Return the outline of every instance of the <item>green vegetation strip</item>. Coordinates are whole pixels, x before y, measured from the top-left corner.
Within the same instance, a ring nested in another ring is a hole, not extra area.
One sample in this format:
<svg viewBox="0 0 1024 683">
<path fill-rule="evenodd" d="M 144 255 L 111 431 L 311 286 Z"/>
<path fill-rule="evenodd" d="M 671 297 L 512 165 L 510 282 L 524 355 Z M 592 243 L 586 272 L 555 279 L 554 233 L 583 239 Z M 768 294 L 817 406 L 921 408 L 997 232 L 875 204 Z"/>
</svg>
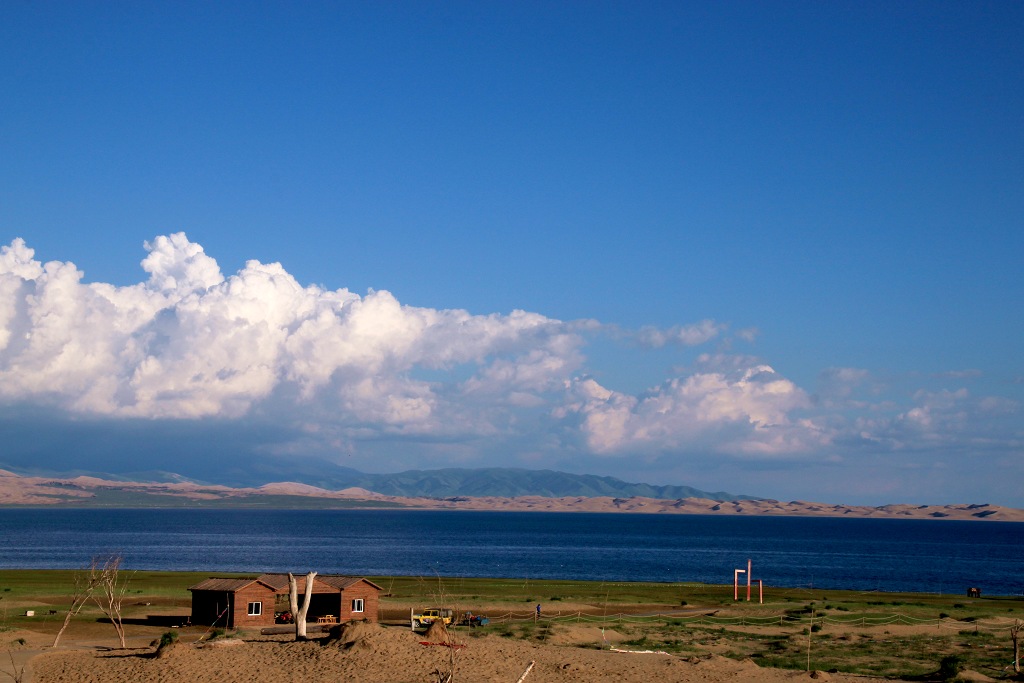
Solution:
<svg viewBox="0 0 1024 683">
<path fill-rule="evenodd" d="M 611 632 L 617 648 L 663 651 L 678 656 L 705 656 L 712 653 L 739 659 L 751 658 L 761 666 L 830 670 L 896 678 L 941 679 L 940 668 L 967 667 L 999 680 L 1012 677 L 1011 627 L 1024 613 L 1024 597 L 995 597 L 972 599 L 956 595 L 767 588 L 765 603 L 732 600 L 732 586 L 688 583 L 546 581 L 523 578 L 367 576 L 383 589 L 382 614 L 398 619 L 411 608 L 446 607 L 488 615 L 491 627 L 461 631 L 468 637 L 496 636 L 544 642 L 579 625 L 594 636 L 580 647 L 612 647 Z M 0 631 L 22 627 L 54 634 L 70 601 L 76 575 L 85 570 L 0 570 Z M 151 614 L 187 615 L 190 610 L 189 586 L 211 576 L 256 577 L 256 573 L 130 571 L 125 617 L 144 620 Z M 87 606 L 74 621 L 95 623 L 100 615 L 95 605 Z M 540 619 L 534 610 L 537 604 L 543 606 Z"/>
</svg>

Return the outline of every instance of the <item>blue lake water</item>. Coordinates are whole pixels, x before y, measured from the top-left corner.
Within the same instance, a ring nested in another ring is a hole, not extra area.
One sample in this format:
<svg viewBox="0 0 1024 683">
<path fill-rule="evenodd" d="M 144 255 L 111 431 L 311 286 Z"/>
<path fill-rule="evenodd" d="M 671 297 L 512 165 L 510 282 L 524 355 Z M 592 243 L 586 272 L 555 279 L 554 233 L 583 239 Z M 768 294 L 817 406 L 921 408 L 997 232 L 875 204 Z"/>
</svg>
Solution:
<svg viewBox="0 0 1024 683">
<path fill-rule="evenodd" d="M 122 554 L 126 568 L 218 572 L 308 571 L 361 575 L 395 575 L 664 582 L 731 583 L 734 570 L 753 560 L 753 577 L 763 579 L 765 586 L 959 593 L 974 585 L 990 596 L 1024 594 L 1024 523 L 873 519 L 737 517 L 675 515 L 353 510 L 48 509 L 0 509 L 0 568 L 82 568 L 94 557 L 113 552 Z"/>
</svg>

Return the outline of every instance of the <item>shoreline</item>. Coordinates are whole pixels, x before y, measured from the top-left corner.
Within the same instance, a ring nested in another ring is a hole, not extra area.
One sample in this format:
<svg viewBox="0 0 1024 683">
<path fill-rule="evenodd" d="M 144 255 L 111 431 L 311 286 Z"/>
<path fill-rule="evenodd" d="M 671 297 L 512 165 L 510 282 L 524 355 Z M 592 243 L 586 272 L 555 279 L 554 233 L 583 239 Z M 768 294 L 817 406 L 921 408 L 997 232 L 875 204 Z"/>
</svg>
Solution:
<svg viewBox="0 0 1024 683">
<path fill-rule="evenodd" d="M 531 513 L 617 515 L 662 515 L 730 517 L 860 519 L 944 522 L 967 522 L 1024 523 L 1024 510 L 983 504 L 905 506 L 913 509 L 889 511 L 883 508 L 904 506 L 885 506 L 880 507 L 827 505 L 835 510 L 800 510 L 798 506 L 769 501 L 773 504 L 788 505 L 790 509 L 729 511 L 714 510 L 720 503 L 704 509 L 701 501 L 682 510 L 676 501 L 664 501 L 660 499 L 627 499 L 628 503 L 602 505 L 604 499 L 590 499 L 595 503 L 584 505 L 561 504 L 559 499 L 532 497 L 527 501 L 520 499 L 503 499 L 497 504 L 454 504 L 444 499 L 426 503 L 421 502 L 380 506 L 323 504 L 309 505 L 300 500 L 294 504 L 270 505 L 246 504 L 245 500 L 223 505 L 145 503 L 132 505 L 105 503 L 86 504 L 57 501 L 45 503 L 18 503 L 0 502 L 0 510 L 53 510 L 70 511 L 93 510 L 205 510 L 213 512 L 234 511 L 370 511 L 381 513 L 426 511 L 449 512 Z M 990 511 L 982 515 L 971 510 L 984 506 Z M 827 504 L 812 504 L 817 508 Z M 697 499 L 684 499 L 688 503 Z"/>
<path fill-rule="evenodd" d="M 52 508 L 169 509 L 396 510 L 465 510 L 477 512 L 579 512 L 647 514 L 906 519 L 1024 522 L 1024 509 L 984 503 L 935 504 L 921 505 L 898 503 L 875 506 L 764 499 L 718 500 L 706 498 L 661 499 L 640 497 L 530 496 L 502 497 L 494 496 L 401 497 L 378 494 L 364 488 L 327 489 L 289 481 L 270 483 L 257 487 L 234 487 L 215 484 L 115 481 L 88 476 L 66 478 L 19 475 L 0 469 L 0 509 Z"/>
<path fill-rule="evenodd" d="M 530 585 L 535 593 L 549 592 L 582 591 L 599 597 L 607 590 L 609 595 L 649 588 L 653 595 L 719 596 L 732 594 L 733 583 L 705 583 L 694 581 L 635 581 L 556 578 L 537 578 L 522 576 L 493 576 L 483 577 L 436 574 L 365 574 L 360 576 L 380 585 L 397 586 L 393 595 L 388 591 L 385 598 L 413 594 L 434 583 L 457 583 L 461 586 L 495 586 L 500 588 Z M 820 585 L 808 586 L 766 585 L 765 592 L 790 600 L 827 594 L 835 600 L 874 596 L 914 598 L 920 600 L 942 601 L 951 599 L 989 602 L 1024 601 L 1024 593 L 986 593 L 977 598 L 968 598 L 962 592 L 840 588 Z M 212 577 L 237 578 L 255 578 L 267 572 L 259 570 L 182 570 L 133 568 L 124 565 L 123 569 L 144 585 L 160 583 L 168 590 L 180 590 L 184 596 L 188 585 Z M 29 575 L 33 584 L 72 585 L 74 575 L 88 571 L 88 567 L 70 568 L 44 568 L 2 567 L 0 571 L 0 584 L 6 588 L 24 583 Z M 728 604 L 750 606 L 757 602 L 756 597 L 749 603 L 744 598 Z M 741 594 L 746 590 L 746 584 L 741 582 Z M 649 600 L 644 604 L 656 604 L 658 600 Z M 675 611 L 681 609 L 665 603 Z M 554 602 L 563 603 L 561 597 Z M 531 604 L 537 600 L 527 599 Z"/>
<path fill-rule="evenodd" d="M 850 505 L 797 500 L 785 502 L 772 499 L 751 499 L 724 501 L 702 498 L 663 499 L 642 497 L 526 496 L 507 497 L 487 496 L 412 497 L 388 496 L 361 489 L 328 490 L 290 482 L 268 484 L 255 489 L 186 483 L 118 482 L 83 476 L 69 479 L 46 477 L 24 477 L 3 471 L 0 475 L 0 509 L 173 509 L 392 510 L 423 510 L 634 514 L 899 519 L 1024 522 L 1024 510 L 990 503 Z"/>
</svg>

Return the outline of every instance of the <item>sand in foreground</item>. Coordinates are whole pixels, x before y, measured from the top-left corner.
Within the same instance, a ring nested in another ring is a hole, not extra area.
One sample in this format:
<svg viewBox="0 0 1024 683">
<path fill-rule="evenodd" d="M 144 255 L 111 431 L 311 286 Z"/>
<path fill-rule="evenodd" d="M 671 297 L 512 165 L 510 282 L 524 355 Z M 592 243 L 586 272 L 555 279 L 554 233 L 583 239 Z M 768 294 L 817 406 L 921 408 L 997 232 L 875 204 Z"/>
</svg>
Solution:
<svg viewBox="0 0 1024 683">
<path fill-rule="evenodd" d="M 189 681 L 227 683 L 277 683 L 294 679 L 310 682 L 423 683 L 439 680 L 436 672 L 449 670 L 452 651 L 446 646 L 420 644 L 431 635 L 415 634 L 405 628 L 360 624 L 346 628 L 338 639 L 324 642 L 295 642 L 289 637 L 269 636 L 246 640 L 213 641 L 204 645 L 177 643 L 156 655 L 151 648 L 122 651 L 62 651 L 45 653 L 33 659 L 33 682 L 54 683 Z M 809 673 L 762 668 L 751 662 L 739 662 L 716 656 L 688 659 L 657 653 L 626 653 L 594 649 L 601 639 L 600 629 L 581 627 L 572 635 L 582 644 L 593 643 L 595 647 L 540 645 L 494 635 L 455 638 L 466 646 L 455 651 L 456 681 L 515 683 L 533 661 L 526 683 L 614 681 L 645 683 L 653 680 L 708 683 L 811 680 Z M 838 674 L 817 674 L 817 680 L 865 683 L 876 679 Z"/>
</svg>

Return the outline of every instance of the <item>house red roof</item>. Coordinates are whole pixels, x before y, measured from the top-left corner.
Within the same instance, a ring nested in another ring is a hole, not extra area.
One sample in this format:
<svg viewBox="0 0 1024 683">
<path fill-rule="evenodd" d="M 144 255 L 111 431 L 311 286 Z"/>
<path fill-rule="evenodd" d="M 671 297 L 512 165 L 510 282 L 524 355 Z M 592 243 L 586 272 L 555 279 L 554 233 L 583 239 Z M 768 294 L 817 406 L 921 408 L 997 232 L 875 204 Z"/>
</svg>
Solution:
<svg viewBox="0 0 1024 683">
<path fill-rule="evenodd" d="M 326 575 L 316 577 L 325 583 L 342 590 L 363 581 L 378 590 L 383 590 L 380 586 L 364 578 L 356 577 L 333 575 Z"/>
<path fill-rule="evenodd" d="M 209 578 L 188 588 L 191 591 L 206 591 L 235 592 L 254 583 L 261 583 L 276 593 L 285 594 L 289 592 L 289 582 L 287 574 L 271 574 L 267 573 L 255 578 Z M 336 575 L 318 575 L 314 578 L 313 593 L 332 593 L 336 591 L 341 591 L 360 582 L 365 582 L 377 590 L 383 589 L 365 578 Z M 306 575 L 296 575 L 298 592 L 304 592 Z"/>
<path fill-rule="evenodd" d="M 363 578 L 359 577 L 336 575 L 323 575 L 317 574 L 314 579 L 313 593 L 340 591 L 360 582 L 364 581 L 378 590 L 382 590 L 381 587 Z M 275 592 L 284 593 L 289 592 L 289 582 L 287 574 L 264 574 L 256 579 L 274 588 Z M 300 593 L 305 590 L 305 575 L 296 575 L 297 588 Z"/>
<path fill-rule="evenodd" d="M 210 591 L 233 592 L 237 591 L 253 583 L 262 583 L 273 590 L 273 586 L 259 579 L 245 578 L 214 578 L 207 579 L 187 588 L 191 591 Z"/>
</svg>

